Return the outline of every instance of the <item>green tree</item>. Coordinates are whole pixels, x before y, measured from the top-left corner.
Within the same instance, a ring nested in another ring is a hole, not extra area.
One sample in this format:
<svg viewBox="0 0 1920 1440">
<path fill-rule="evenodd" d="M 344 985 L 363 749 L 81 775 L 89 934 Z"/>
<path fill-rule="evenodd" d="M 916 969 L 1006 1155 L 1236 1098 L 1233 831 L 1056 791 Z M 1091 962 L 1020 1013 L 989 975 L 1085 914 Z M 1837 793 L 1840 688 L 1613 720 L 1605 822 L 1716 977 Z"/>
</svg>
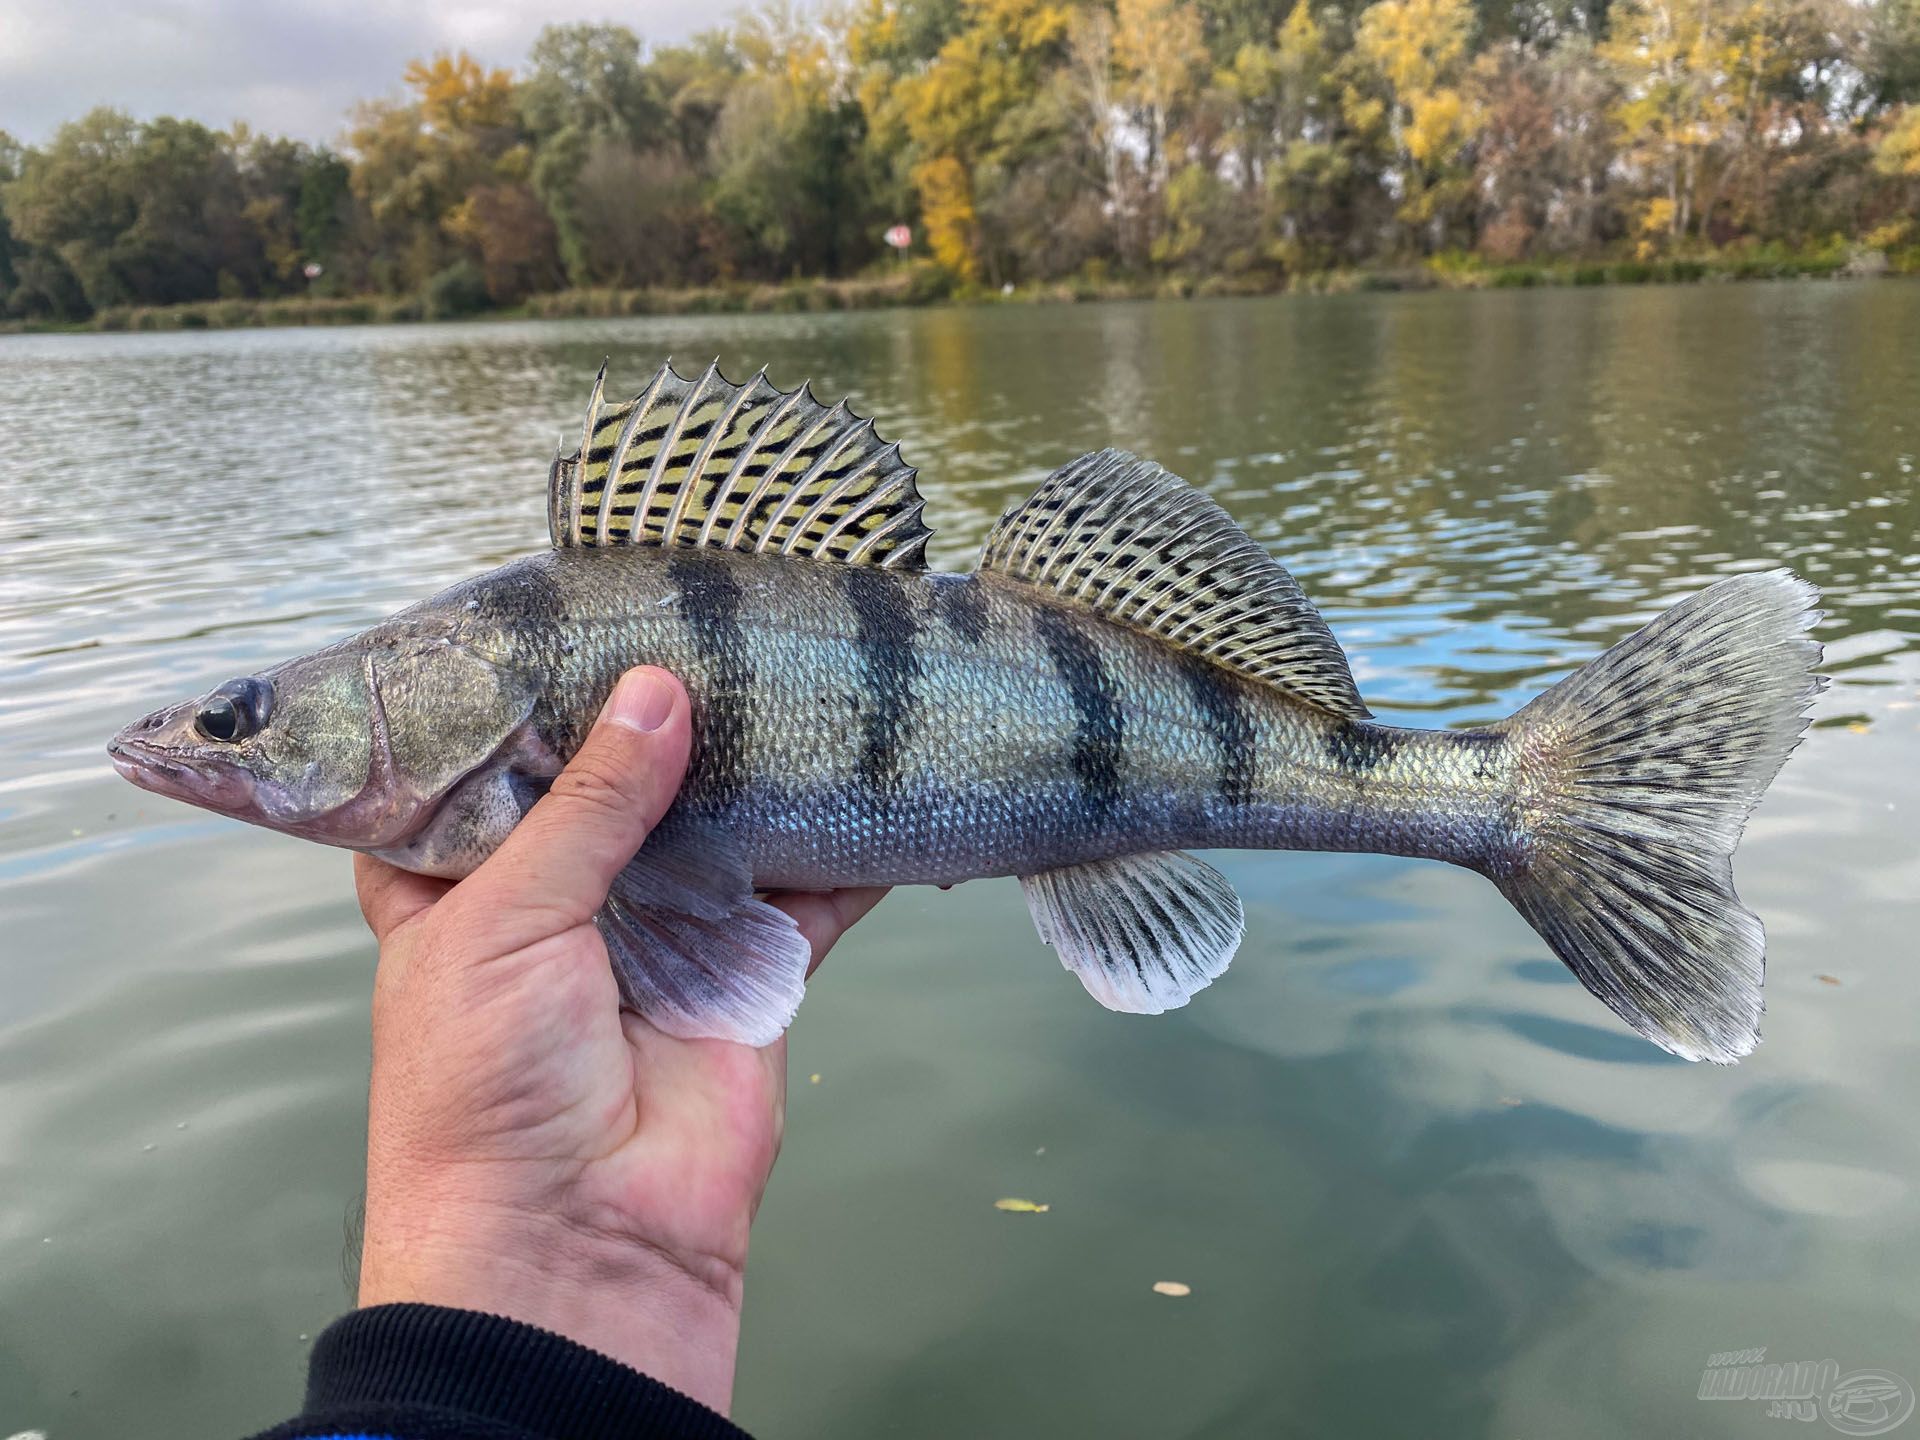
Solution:
<svg viewBox="0 0 1920 1440">
<path fill-rule="evenodd" d="M 354 221 L 350 166 L 338 156 L 325 150 L 314 153 L 302 171 L 294 207 L 294 228 L 302 254 L 328 271 L 338 271 L 344 262 L 346 241 Z"/>
<path fill-rule="evenodd" d="M 0 315 L 11 313 L 13 297 L 19 285 L 19 277 L 15 262 L 16 256 L 23 248 L 14 238 L 4 203 L 5 186 L 17 177 L 23 153 L 22 148 L 10 134 L 0 130 Z"/>
<path fill-rule="evenodd" d="M 669 118 L 656 78 L 646 69 L 640 38 L 625 27 L 606 23 L 546 26 L 530 53 L 528 74 L 516 89 L 515 100 L 523 126 L 537 148 L 531 174 L 533 188 L 550 213 L 568 275 L 577 285 L 601 281 L 583 239 L 577 195 L 580 173 L 595 150 L 612 144 L 637 152 L 661 140 Z"/>
<path fill-rule="evenodd" d="M 734 236 L 738 252 L 762 274 L 819 274 L 851 270 L 872 257 L 880 224 L 864 165 L 865 118 L 834 58 L 833 38 L 824 28 L 783 8 L 767 8 L 740 18 L 734 40 L 743 67 L 717 123 L 712 143 L 713 203 L 716 215 Z"/>
<path fill-rule="evenodd" d="M 169 303 L 256 292 L 269 272 L 261 236 L 247 218 L 245 186 L 226 138 L 196 123 L 163 117 L 143 126 L 120 112 L 102 109 L 61 128 L 45 150 L 27 150 L 18 159 L 18 174 L 5 185 L 5 204 L 16 239 L 56 258 L 77 282 L 90 308 L 127 303 Z M 52 295 L 64 290 L 52 266 L 42 264 L 35 272 Z"/>
</svg>

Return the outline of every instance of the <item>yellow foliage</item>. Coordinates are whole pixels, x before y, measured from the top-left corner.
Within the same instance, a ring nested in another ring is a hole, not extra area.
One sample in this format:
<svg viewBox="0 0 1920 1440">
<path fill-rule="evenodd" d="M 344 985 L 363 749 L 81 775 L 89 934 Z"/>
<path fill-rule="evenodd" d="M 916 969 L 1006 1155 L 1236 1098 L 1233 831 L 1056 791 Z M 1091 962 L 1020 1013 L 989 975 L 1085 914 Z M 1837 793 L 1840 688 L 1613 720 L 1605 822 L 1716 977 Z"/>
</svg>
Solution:
<svg viewBox="0 0 1920 1440">
<path fill-rule="evenodd" d="M 966 7 L 974 27 L 985 29 L 997 35 L 1003 43 L 1018 51 L 1038 50 L 1064 38 L 1071 16 L 1071 7 L 1042 0 L 968 0 Z"/>
<path fill-rule="evenodd" d="M 1909 105 L 1901 114 L 1899 118 L 1880 141 L 1875 154 L 1875 168 L 1886 175 L 1920 177 L 1920 105 Z"/>
<path fill-rule="evenodd" d="M 1315 17 L 1310 0 L 1299 0 L 1278 29 L 1278 47 L 1283 60 L 1296 69 L 1303 70 L 1323 62 L 1326 46 L 1325 30 Z"/>
<path fill-rule="evenodd" d="M 486 70 L 465 50 L 451 57 L 441 52 L 430 61 L 412 60 L 404 73 L 405 82 L 415 90 L 425 124 L 436 131 L 455 132 L 507 126 L 513 122 L 512 76 L 507 70 Z"/>
<path fill-rule="evenodd" d="M 1134 87 L 1146 103 L 1168 108 L 1192 87 L 1195 77 L 1208 58 L 1197 7 L 1188 0 L 1116 0 L 1113 58 L 1122 71 L 1134 78 Z"/>
<path fill-rule="evenodd" d="M 1460 90 L 1440 89 L 1414 97 L 1409 104 L 1409 118 L 1404 141 L 1408 153 L 1419 164 L 1429 166 L 1442 164 L 1450 159 L 1467 137 L 1469 130 L 1467 101 Z"/>
<path fill-rule="evenodd" d="M 846 43 L 848 57 L 855 67 L 864 67 L 887 58 L 901 44 L 901 30 L 897 8 L 886 0 L 862 0 L 859 4 L 845 14 L 842 25 L 842 33 Z"/>
<path fill-rule="evenodd" d="M 1459 194 L 1465 178 L 1444 173 L 1457 165 L 1480 117 L 1465 88 L 1469 75 L 1470 42 L 1474 16 L 1471 0 L 1380 0 L 1365 10 L 1355 35 L 1355 55 L 1376 82 L 1365 89 L 1349 88 L 1344 99 L 1350 121 L 1363 132 L 1385 120 L 1409 170 L 1402 216 L 1411 221 L 1431 218 L 1441 203 Z M 1383 102 L 1373 91 L 1382 87 L 1391 98 Z"/>
<path fill-rule="evenodd" d="M 480 228 L 477 215 L 477 194 L 470 194 L 443 217 L 442 227 L 449 236 L 464 243 L 477 243 Z"/>
<path fill-rule="evenodd" d="M 1642 211 L 1643 250 L 1657 232 L 1676 239 L 1694 227 L 1699 199 L 1721 193 L 1719 176 L 1741 163 L 1741 151 L 1765 146 L 1768 109 L 1754 104 L 1752 97 L 1789 86 L 1802 62 L 1793 54 L 1792 28 L 1801 22 L 1795 7 L 1772 0 L 1618 0 L 1609 14 L 1610 38 L 1598 51 L 1622 87 L 1611 116 L 1624 160 L 1667 197 Z"/>
<path fill-rule="evenodd" d="M 975 213 L 970 175 L 966 167 L 953 155 L 939 155 L 916 166 L 913 177 L 920 199 L 929 248 L 938 263 L 969 282 L 978 278 L 979 266 L 975 250 Z"/>
<path fill-rule="evenodd" d="M 1364 11 L 1356 37 L 1356 49 L 1364 60 L 1380 72 L 1395 93 L 1403 97 L 1420 95 L 1456 81 L 1463 72 L 1473 18 L 1471 0 L 1381 0 Z"/>
<path fill-rule="evenodd" d="M 779 82 L 784 100 L 804 107 L 828 103 L 838 72 L 829 48 L 829 35 L 810 17 L 774 0 L 759 8 L 741 13 L 734 23 L 733 45 L 749 72 Z"/>
<path fill-rule="evenodd" d="M 1916 225 L 1912 220 L 1900 219 L 1875 227 L 1862 236 L 1861 244 L 1867 248 L 1886 251 L 1902 248 L 1916 239 Z"/>
<path fill-rule="evenodd" d="M 980 271 L 972 167 L 993 150 L 999 119 L 1033 94 L 1044 52 L 1064 41 L 1070 17 L 1068 7 L 1046 0 L 964 0 L 969 24 L 946 41 L 930 66 L 895 78 L 890 93 L 873 75 L 860 86 L 860 99 L 868 107 L 873 134 L 903 130 L 915 159 L 911 174 L 920 199 L 930 248 L 939 264 L 966 280 L 977 279 Z M 874 46 L 884 32 L 870 14 L 863 46 Z"/>
</svg>

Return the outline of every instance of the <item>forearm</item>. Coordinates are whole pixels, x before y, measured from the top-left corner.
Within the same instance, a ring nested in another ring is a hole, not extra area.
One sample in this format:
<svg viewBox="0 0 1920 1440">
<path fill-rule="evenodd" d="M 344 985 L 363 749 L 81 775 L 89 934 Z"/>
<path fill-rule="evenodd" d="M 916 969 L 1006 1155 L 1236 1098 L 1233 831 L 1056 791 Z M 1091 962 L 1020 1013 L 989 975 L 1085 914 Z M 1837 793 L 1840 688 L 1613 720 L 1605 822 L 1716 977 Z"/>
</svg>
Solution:
<svg viewBox="0 0 1920 1440">
<path fill-rule="evenodd" d="M 255 1440 L 309 1440 L 351 1434 L 391 1440 L 690 1440 L 746 1440 L 745 1432 L 677 1390 L 557 1334 L 496 1315 L 425 1305 L 380 1305 L 354 1312 L 323 1331 L 313 1350 L 305 1407 L 299 1417 L 258 1436 Z"/>
</svg>

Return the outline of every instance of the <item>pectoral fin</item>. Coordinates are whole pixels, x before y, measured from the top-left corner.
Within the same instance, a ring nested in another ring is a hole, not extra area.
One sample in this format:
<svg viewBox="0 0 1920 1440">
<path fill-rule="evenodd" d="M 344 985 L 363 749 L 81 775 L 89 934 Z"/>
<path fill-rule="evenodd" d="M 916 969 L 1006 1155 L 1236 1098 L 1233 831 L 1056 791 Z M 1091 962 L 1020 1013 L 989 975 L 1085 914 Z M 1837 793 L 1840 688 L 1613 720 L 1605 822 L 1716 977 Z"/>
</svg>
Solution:
<svg viewBox="0 0 1920 1440">
<path fill-rule="evenodd" d="M 682 1038 L 717 1038 L 761 1047 L 777 1039 L 794 1017 L 803 994 L 810 947 L 789 916 L 754 897 L 746 863 L 725 839 L 698 825 L 669 818 L 621 873 L 596 920 L 614 967 L 623 1003 L 665 1032 Z"/>
<path fill-rule="evenodd" d="M 1227 969 L 1245 930 L 1241 902 L 1225 878 L 1207 864 L 1183 852 L 1168 851 L 1124 856 L 1020 878 L 1040 938 L 1055 947 L 1063 964 L 1103 1006 L 1120 1012 L 1154 1014 L 1180 1007 Z"/>
</svg>

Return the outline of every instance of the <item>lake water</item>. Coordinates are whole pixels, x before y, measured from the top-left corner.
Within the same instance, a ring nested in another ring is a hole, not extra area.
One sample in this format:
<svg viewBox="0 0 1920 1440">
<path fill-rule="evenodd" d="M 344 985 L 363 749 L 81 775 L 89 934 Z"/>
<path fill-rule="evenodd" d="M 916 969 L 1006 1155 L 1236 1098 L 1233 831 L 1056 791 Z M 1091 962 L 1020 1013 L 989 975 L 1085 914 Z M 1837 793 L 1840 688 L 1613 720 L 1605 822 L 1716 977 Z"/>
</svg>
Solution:
<svg viewBox="0 0 1920 1440">
<path fill-rule="evenodd" d="M 1354 658 L 1363 693 L 1392 722 L 1451 726 L 1494 720 L 1682 595 L 1732 571 L 1788 563 L 1825 589 L 1830 693 L 1738 854 L 1739 887 L 1770 929 L 1766 1043 L 1732 1071 L 1678 1063 L 1624 1031 L 1477 876 L 1394 858 L 1233 853 L 1219 860 L 1248 902 L 1249 938 L 1228 977 L 1181 1013 L 1148 1020 L 1101 1011 L 1037 941 L 1012 881 L 896 895 L 833 956 L 793 1030 L 790 1137 L 757 1229 L 736 1414 L 769 1437 L 1775 1434 L 1762 1402 L 1696 1399 L 1709 1354 L 1743 1348 L 1920 1378 L 1920 1009 L 1920 285 L 1878 282 L 369 329 L 0 339 L 0 1427 L 62 1439 L 239 1435 L 295 1407 L 309 1337 L 349 1304 L 345 1254 L 360 1186 L 372 947 L 353 903 L 346 857 L 143 795 L 110 773 L 101 745 L 133 714 L 351 631 L 441 585 L 544 544 L 543 482 L 556 437 L 574 434 L 595 366 L 635 389 L 665 354 L 854 396 L 922 469 L 937 564 L 964 568 L 996 514 L 1059 462 L 1107 443 L 1139 449 L 1206 488 L 1296 572 Z M 997 1212 L 1002 1196 L 1048 1204 L 1044 1215 Z"/>
</svg>

